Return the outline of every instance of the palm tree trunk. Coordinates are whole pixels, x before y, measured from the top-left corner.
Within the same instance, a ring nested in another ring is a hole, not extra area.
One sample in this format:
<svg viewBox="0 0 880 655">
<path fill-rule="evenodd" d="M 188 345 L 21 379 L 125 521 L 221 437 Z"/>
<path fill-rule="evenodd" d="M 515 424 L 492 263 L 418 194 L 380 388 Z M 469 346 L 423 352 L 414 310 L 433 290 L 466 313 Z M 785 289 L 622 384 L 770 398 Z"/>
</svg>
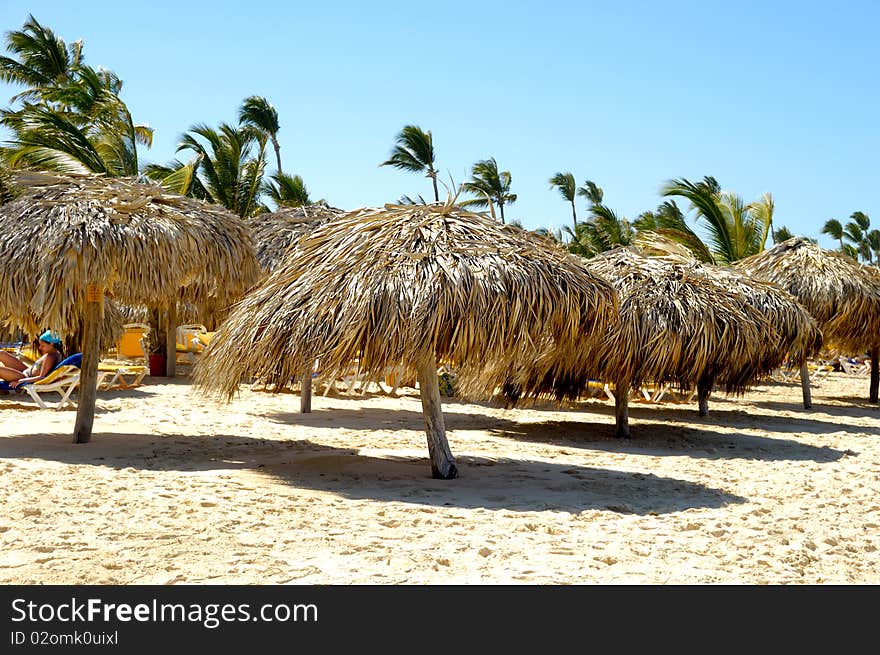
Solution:
<svg viewBox="0 0 880 655">
<path fill-rule="evenodd" d="M 436 172 L 432 168 L 430 175 L 432 180 L 435 197 L 435 202 L 439 202 L 439 196 L 436 176 Z"/>
<path fill-rule="evenodd" d="M 504 205 L 503 201 L 499 201 L 499 205 L 501 217 L 502 225 L 506 224 L 505 220 L 504 209 Z"/>
<path fill-rule="evenodd" d="M 277 166 L 277 170 L 278 174 L 282 174 L 282 167 L 280 153 L 280 146 L 276 139 L 274 135 L 272 135 L 272 141 L 276 156 Z"/>
<path fill-rule="evenodd" d="M 572 208 L 573 226 L 574 230 L 573 235 L 576 235 L 577 222 L 576 211 L 574 200 L 572 200 L 571 203 Z"/>
</svg>

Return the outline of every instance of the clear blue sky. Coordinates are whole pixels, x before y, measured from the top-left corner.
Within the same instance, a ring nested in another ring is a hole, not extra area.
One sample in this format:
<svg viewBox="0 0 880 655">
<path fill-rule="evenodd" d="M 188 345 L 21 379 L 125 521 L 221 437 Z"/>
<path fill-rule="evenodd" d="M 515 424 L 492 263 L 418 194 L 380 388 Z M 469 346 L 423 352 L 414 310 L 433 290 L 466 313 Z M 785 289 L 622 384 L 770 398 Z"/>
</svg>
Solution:
<svg viewBox="0 0 880 655">
<path fill-rule="evenodd" d="M 1 30 L 19 29 L 29 13 L 68 41 L 83 39 L 85 62 L 113 69 L 125 82 L 122 95 L 136 120 L 155 127 L 154 147 L 142 155 L 142 162 L 169 162 L 181 134 L 194 123 L 234 122 L 242 99 L 255 93 L 267 97 L 279 111 L 282 129 L 279 134 L 285 171 L 302 174 L 312 195 L 346 209 L 394 201 L 403 194 L 431 196 L 430 180 L 378 164 L 388 156 L 396 132 L 411 122 L 433 132 L 438 168 L 459 184 L 475 161 L 494 155 L 502 169 L 510 171 L 519 200 L 507 214 L 530 228 L 569 224 L 570 209 L 547 181 L 557 171 L 572 171 L 579 183 L 591 179 L 604 188 L 606 204 L 630 219 L 662 202 L 657 191 L 667 178 L 715 176 L 723 187 L 751 200 L 771 191 L 776 203 L 776 224 L 815 238 L 827 218 L 846 220 L 854 210 L 865 211 L 880 228 L 878 108 L 880 6 L 879 2 L 721 2 L 516 2 L 510 1 L 376 2 L 89 2 L 0 0 Z M 0 102 L 6 104 L 15 89 L 0 84 Z"/>
</svg>

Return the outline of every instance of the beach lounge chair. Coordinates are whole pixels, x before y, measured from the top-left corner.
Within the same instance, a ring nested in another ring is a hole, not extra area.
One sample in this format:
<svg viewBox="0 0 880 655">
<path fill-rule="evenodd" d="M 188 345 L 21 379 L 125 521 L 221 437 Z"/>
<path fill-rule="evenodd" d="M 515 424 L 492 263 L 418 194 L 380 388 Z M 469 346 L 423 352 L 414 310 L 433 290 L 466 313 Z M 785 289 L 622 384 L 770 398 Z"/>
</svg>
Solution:
<svg viewBox="0 0 880 655">
<path fill-rule="evenodd" d="M 79 384 L 81 371 L 82 353 L 76 353 L 64 359 L 43 379 L 30 383 L 25 383 L 15 390 L 24 391 L 43 409 L 53 408 L 57 410 L 62 409 L 68 405 L 77 406 L 70 396 Z M 56 404 L 47 403 L 40 395 L 47 392 L 58 392 L 61 396 L 61 400 Z M 97 384 L 99 389 L 107 373 L 98 370 Z M 8 390 L 12 389 L 7 382 L 1 382 L 0 389 Z"/>
<path fill-rule="evenodd" d="M 34 383 L 27 383 L 23 385 L 24 389 L 42 409 L 53 408 L 57 410 L 63 408 L 68 404 L 75 406 L 74 402 L 69 398 L 79 383 L 80 375 L 80 367 L 68 365 L 58 365 L 48 376 Z M 56 405 L 51 405 L 44 401 L 41 394 L 52 391 L 61 394 L 61 399 Z"/>
<path fill-rule="evenodd" d="M 151 330 L 150 326 L 140 323 L 130 323 L 123 326 L 124 332 L 117 345 L 117 356 L 120 358 L 127 358 L 136 359 L 143 358 L 146 363 L 148 360 L 148 353 L 147 338 Z"/>
<path fill-rule="evenodd" d="M 840 356 L 838 359 L 841 368 L 846 374 L 856 376 L 866 376 L 870 371 L 870 364 L 866 362 L 844 356 Z"/>
<path fill-rule="evenodd" d="M 147 367 L 138 365 L 120 365 L 112 363 L 100 363 L 98 367 L 99 375 L 103 372 L 98 388 L 103 390 L 120 389 L 129 389 L 140 385 L 147 372 Z"/>
<path fill-rule="evenodd" d="M 195 356 L 203 351 L 213 334 L 208 332 L 206 327 L 201 324 L 185 324 L 177 327 L 176 336 L 176 352 L 179 356 L 184 355 L 187 359 L 189 364 L 195 364 L 196 358 Z"/>
</svg>

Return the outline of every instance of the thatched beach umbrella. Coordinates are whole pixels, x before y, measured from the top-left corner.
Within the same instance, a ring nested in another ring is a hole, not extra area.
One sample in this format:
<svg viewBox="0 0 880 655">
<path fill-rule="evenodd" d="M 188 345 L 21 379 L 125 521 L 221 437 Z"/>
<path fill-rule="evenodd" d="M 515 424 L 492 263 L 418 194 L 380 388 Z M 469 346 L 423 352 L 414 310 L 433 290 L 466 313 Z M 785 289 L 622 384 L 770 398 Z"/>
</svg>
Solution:
<svg viewBox="0 0 880 655">
<path fill-rule="evenodd" d="M 231 313 L 208 347 L 194 373 L 198 384 L 232 398 L 242 377 L 255 378 L 279 389 L 308 372 L 317 357 L 325 375 L 343 374 L 354 359 L 371 379 L 380 379 L 386 368 L 403 363 L 418 374 L 433 476 L 443 478 L 456 477 L 457 469 L 447 442 L 438 388 L 437 367 L 440 360 L 455 363 L 463 393 L 488 396 L 503 381 L 511 364 L 520 365 L 533 358 L 546 339 L 553 339 L 561 350 L 576 348 L 604 332 L 616 316 L 616 295 L 610 285 L 588 271 L 578 259 L 548 241 L 459 208 L 451 200 L 444 205 L 387 205 L 383 208 L 355 210 L 303 236 L 276 272 L 251 291 Z"/>
<path fill-rule="evenodd" d="M 786 361 L 793 362 L 806 371 L 807 359 L 818 352 L 822 344 L 822 334 L 815 319 L 791 294 L 774 284 L 757 279 L 736 268 L 715 266 L 694 262 L 694 271 L 703 273 L 741 297 L 743 301 L 760 312 L 771 324 L 778 334 L 777 340 L 764 343 L 764 357 L 757 365 L 761 374 L 767 374 Z M 811 407 L 809 376 L 804 376 L 802 388 L 805 408 Z M 727 371 L 727 375 L 738 375 L 743 371 Z M 727 383 L 723 376 L 718 382 Z"/>
<path fill-rule="evenodd" d="M 255 241 L 256 253 L 263 273 L 267 275 L 276 269 L 288 251 L 296 245 L 300 238 L 327 222 L 344 214 L 343 210 L 331 206 L 322 201 L 313 205 L 299 207 L 281 208 L 274 212 L 263 214 L 253 218 L 251 222 Z M 310 370 L 303 376 L 300 400 L 302 412 L 307 413 L 311 411 L 311 389 L 312 379 Z"/>
<path fill-rule="evenodd" d="M 738 267 L 754 277 L 774 283 L 792 294 L 810 313 L 817 321 L 827 345 L 850 352 L 870 351 L 871 363 L 870 402 L 878 402 L 880 339 L 880 273 L 875 268 L 863 265 L 842 254 L 824 249 L 803 238 L 792 238 L 763 252 L 738 262 Z"/>
<path fill-rule="evenodd" d="M 252 227 L 257 258 L 263 271 L 268 274 L 277 268 L 288 249 L 295 245 L 300 238 L 328 221 L 343 215 L 344 211 L 322 202 L 311 205 L 300 207 L 281 208 L 274 212 L 266 213 L 254 217 L 249 221 Z"/>
<path fill-rule="evenodd" d="M 34 316 L 60 332 L 74 332 L 83 324 L 83 367 L 74 441 L 88 442 L 92 429 L 99 348 L 99 328 L 104 312 L 105 294 L 124 304 L 167 307 L 171 325 L 178 301 L 205 304 L 236 301 L 257 278 L 259 271 L 249 230 L 242 220 L 221 207 L 164 192 L 161 187 L 127 178 L 111 179 L 93 175 L 64 176 L 30 172 L 16 176 L 16 184 L 24 189 L 21 196 L 0 208 L 0 308 L 16 317 Z"/>
<path fill-rule="evenodd" d="M 769 357 L 764 344 L 777 342 L 778 333 L 760 311 L 746 303 L 740 295 L 709 275 L 707 270 L 690 261 L 677 258 L 646 257 L 629 248 L 617 248 L 586 261 L 587 268 L 613 283 L 620 297 L 620 321 L 606 336 L 591 356 L 574 364 L 569 357 L 557 357 L 555 367 L 542 377 L 527 367 L 515 377 L 514 387 L 522 394 L 532 396 L 551 394 L 559 398 L 575 399 L 585 392 L 591 379 L 613 381 L 619 392 L 615 396 L 617 436 L 628 437 L 628 391 L 649 382 L 675 384 L 681 389 L 698 388 L 700 416 L 706 414 L 709 393 L 716 380 L 723 383 L 728 393 L 738 393 L 763 372 Z"/>
</svg>

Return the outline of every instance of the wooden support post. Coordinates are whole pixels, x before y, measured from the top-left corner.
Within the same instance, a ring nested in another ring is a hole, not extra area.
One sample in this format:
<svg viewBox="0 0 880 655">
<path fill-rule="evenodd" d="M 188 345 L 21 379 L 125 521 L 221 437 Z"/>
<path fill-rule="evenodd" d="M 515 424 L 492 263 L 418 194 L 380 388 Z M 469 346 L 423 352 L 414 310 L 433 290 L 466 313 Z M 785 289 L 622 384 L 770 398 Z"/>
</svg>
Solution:
<svg viewBox="0 0 880 655">
<path fill-rule="evenodd" d="M 630 392 L 630 386 L 628 381 L 616 382 L 614 398 L 615 400 L 616 436 L 619 438 L 631 438 L 628 421 L 628 403 Z"/>
<path fill-rule="evenodd" d="M 445 426 L 440 396 L 436 362 L 432 356 L 427 356 L 419 363 L 417 371 L 424 417 L 425 421 L 429 453 L 431 461 L 432 477 L 442 479 L 451 479 L 457 477 L 458 470 L 448 444 L 445 432 Z"/>
<path fill-rule="evenodd" d="M 166 323 L 165 327 L 166 333 L 166 377 L 176 377 L 176 362 L 177 352 L 176 347 L 177 341 L 176 328 L 177 330 L 176 302 L 172 302 L 166 309 Z"/>
<path fill-rule="evenodd" d="M 301 413 L 311 413 L 312 383 L 311 369 L 303 377 L 301 386 L 300 407 Z"/>
<path fill-rule="evenodd" d="M 880 347 L 875 346 L 869 349 L 870 361 L 870 390 L 869 401 L 872 403 L 878 403 L 878 391 L 880 391 L 880 361 L 878 361 L 878 355 L 880 355 Z"/>
<path fill-rule="evenodd" d="M 708 413 L 708 399 L 712 389 L 714 381 L 714 378 L 705 377 L 698 380 L 698 412 L 700 417 L 705 417 Z"/>
<path fill-rule="evenodd" d="M 803 403 L 805 409 L 809 409 L 812 407 L 810 382 L 807 362 L 805 358 L 801 363 L 800 368 L 800 373 L 802 389 Z"/>
<path fill-rule="evenodd" d="M 103 317 L 103 288 L 96 285 L 88 285 L 86 295 L 83 326 L 83 355 L 79 385 L 79 396 L 73 440 L 74 443 L 86 443 L 90 441 L 93 427 L 97 386 L 98 365 L 100 358 L 100 336 Z"/>
</svg>

